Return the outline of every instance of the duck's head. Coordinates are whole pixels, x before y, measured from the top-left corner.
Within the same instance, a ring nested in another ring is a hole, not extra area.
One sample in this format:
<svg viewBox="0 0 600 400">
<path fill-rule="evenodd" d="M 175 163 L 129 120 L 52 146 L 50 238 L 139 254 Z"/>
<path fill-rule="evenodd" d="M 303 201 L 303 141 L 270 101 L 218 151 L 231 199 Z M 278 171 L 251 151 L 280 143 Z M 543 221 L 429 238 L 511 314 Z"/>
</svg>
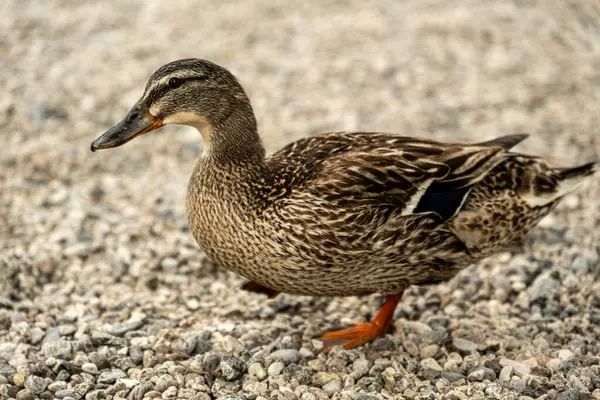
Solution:
<svg viewBox="0 0 600 400">
<path fill-rule="evenodd" d="M 93 142 L 91 146 L 92 151 L 116 147 L 126 143 L 136 137 L 169 124 L 181 124 L 196 127 L 202 135 L 205 142 L 205 148 L 210 147 L 213 134 L 220 126 L 232 123 L 241 130 L 256 130 L 256 122 L 246 94 L 236 78 L 227 70 L 209 61 L 197 59 L 181 59 L 167 64 L 159 68 L 150 78 L 141 97 L 123 119 Z M 235 121 L 229 121 L 235 113 Z"/>
</svg>

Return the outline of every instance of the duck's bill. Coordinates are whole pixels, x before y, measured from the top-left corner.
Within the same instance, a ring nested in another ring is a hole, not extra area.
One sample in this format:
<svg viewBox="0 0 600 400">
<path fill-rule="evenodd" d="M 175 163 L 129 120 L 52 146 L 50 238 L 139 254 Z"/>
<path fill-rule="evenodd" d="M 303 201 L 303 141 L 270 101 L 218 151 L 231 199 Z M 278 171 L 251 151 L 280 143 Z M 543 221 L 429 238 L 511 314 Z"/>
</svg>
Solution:
<svg viewBox="0 0 600 400">
<path fill-rule="evenodd" d="M 153 116 L 148 112 L 141 112 L 135 106 L 122 120 L 94 141 L 91 145 L 91 150 L 94 151 L 102 149 L 112 148 L 120 146 L 128 142 L 136 137 L 159 128 L 164 125 L 162 119 Z"/>
</svg>

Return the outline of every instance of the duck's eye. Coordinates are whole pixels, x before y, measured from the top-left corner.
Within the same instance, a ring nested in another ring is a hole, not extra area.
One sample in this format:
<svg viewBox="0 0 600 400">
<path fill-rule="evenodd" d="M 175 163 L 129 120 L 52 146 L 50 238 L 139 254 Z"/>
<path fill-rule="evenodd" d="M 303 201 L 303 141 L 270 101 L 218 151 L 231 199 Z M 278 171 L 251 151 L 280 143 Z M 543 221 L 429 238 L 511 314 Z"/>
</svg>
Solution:
<svg viewBox="0 0 600 400">
<path fill-rule="evenodd" d="M 179 87 L 182 83 L 182 82 L 180 79 L 176 78 L 171 78 L 168 83 L 170 88 L 175 88 Z"/>
</svg>

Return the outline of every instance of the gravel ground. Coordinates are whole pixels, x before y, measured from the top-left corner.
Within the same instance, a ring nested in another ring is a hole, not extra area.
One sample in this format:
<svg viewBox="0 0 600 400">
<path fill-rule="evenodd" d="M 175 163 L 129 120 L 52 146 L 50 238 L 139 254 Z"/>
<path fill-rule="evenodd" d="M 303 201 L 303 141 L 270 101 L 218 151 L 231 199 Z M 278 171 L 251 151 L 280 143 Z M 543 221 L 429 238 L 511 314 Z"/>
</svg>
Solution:
<svg viewBox="0 0 600 400">
<path fill-rule="evenodd" d="M 600 152 L 600 15 L 597 0 L 553 1 L 408 0 L 404 1 L 325 1 L 321 5 L 279 1 L 184 2 L 144 1 L 5 0 L 0 3 L 0 136 L 0 398 L 30 399 L 177 398 L 204 400 L 226 396 L 287 400 L 352 399 L 600 399 L 600 281 L 599 276 L 600 182 L 596 180 L 568 199 L 536 229 L 520 252 L 500 254 L 471 268 L 446 284 L 409 290 L 397 310 L 395 331 L 362 349 L 322 354 L 318 334 L 327 328 L 347 326 L 370 317 L 380 303 L 379 298 L 318 299 L 283 295 L 274 300 L 237 290 L 241 279 L 214 266 L 197 248 L 188 229 L 184 209 L 186 182 L 202 145 L 195 131 L 170 126 L 113 151 L 90 154 L 89 143 L 123 115 L 138 97 L 150 73 L 167 61 L 188 56 L 207 58 L 230 68 L 246 87 L 253 102 L 265 142 L 270 149 L 313 132 L 333 130 L 377 130 L 452 139 L 477 140 L 522 131 L 534 134 L 520 148 L 568 165 L 594 159 Z"/>
</svg>

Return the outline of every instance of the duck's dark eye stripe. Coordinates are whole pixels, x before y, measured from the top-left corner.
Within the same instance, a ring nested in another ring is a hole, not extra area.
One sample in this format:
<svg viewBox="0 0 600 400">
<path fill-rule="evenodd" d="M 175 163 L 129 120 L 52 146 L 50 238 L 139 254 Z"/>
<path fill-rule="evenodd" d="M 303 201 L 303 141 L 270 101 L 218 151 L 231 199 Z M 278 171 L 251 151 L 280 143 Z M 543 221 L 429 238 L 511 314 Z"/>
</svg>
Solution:
<svg viewBox="0 0 600 400">
<path fill-rule="evenodd" d="M 147 97 L 150 104 L 156 101 L 162 97 L 166 93 L 171 90 L 175 89 L 190 81 L 203 81 L 209 78 L 203 75 L 204 76 L 192 76 L 183 78 L 175 77 L 171 78 L 164 84 L 155 87 L 151 91 Z"/>
<path fill-rule="evenodd" d="M 203 75 L 204 76 L 194 76 L 181 78 L 177 77 L 171 78 L 168 83 L 170 87 L 173 80 L 177 81 L 176 87 L 180 86 L 187 82 L 194 81 L 202 81 L 207 79 L 207 77 Z"/>
</svg>

